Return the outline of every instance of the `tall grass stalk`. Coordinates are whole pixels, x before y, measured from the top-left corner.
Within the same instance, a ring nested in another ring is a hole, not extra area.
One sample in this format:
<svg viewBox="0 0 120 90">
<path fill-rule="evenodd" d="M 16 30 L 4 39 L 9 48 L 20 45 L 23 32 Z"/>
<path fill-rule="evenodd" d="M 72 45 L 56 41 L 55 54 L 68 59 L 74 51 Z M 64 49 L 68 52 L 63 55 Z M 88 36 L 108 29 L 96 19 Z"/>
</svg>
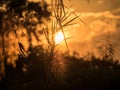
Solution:
<svg viewBox="0 0 120 90">
<path fill-rule="evenodd" d="M 64 40 L 67 50 L 67 52 L 69 52 L 69 48 L 68 46 L 67 39 L 68 39 L 65 34 L 64 28 L 70 26 L 74 24 L 73 21 L 78 18 L 79 18 L 79 15 L 77 15 L 74 13 L 70 11 L 70 9 L 65 7 L 63 1 L 64 0 L 51 0 L 51 10 L 52 14 L 51 19 L 51 27 L 52 28 L 48 29 L 48 26 L 45 25 L 44 32 L 44 34 L 48 44 L 48 46 L 53 47 L 53 46 L 56 47 L 54 39 L 56 33 L 60 31 L 62 32 L 64 36 Z M 74 18 L 73 16 L 74 14 Z"/>
<path fill-rule="evenodd" d="M 59 50 L 58 51 L 57 46 L 60 44 L 56 45 L 54 38 L 55 38 L 55 34 L 58 32 L 62 32 L 64 37 L 64 42 L 66 46 L 68 55 L 69 53 L 69 49 L 67 41 L 68 37 L 66 37 L 65 33 L 64 28 L 74 24 L 73 21 L 79 17 L 80 16 L 74 15 L 74 16 L 73 18 L 73 13 L 71 13 L 71 11 L 69 9 L 65 8 L 65 6 L 63 2 L 63 0 L 51 0 L 51 13 L 52 11 L 51 21 L 50 28 L 49 25 L 45 23 L 44 26 L 45 26 L 44 29 L 44 35 L 47 42 L 47 45 L 45 49 L 46 49 L 46 52 L 48 56 L 47 64 L 46 65 L 46 69 L 47 69 L 46 71 L 48 76 L 46 77 L 53 78 L 55 80 L 54 76 L 51 75 L 53 75 L 52 72 L 52 64 L 55 64 L 53 63 L 52 63 Z"/>
</svg>

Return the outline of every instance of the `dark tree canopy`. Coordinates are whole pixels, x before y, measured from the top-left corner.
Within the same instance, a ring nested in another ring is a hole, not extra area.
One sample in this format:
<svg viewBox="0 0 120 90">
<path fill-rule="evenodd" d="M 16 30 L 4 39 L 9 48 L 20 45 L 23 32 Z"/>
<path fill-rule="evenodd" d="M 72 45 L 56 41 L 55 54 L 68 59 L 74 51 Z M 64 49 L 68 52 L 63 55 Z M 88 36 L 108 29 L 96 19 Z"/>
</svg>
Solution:
<svg viewBox="0 0 120 90">
<path fill-rule="evenodd" d="M 48 9 L 49 5 L 45 2 L 31 2 L 27 0 L 4 0 L 0 1 L 0 33 L 1 35 L 5 35 L 10 36 L 8 35 L 10 31 L 13 31 L 16 36 L 17 39 L 18 37 L 16 32 L 19 26 L 25 28 L 28 35 L 28 39 L 29 43 L 33 42 L 31 40 L 31 33 L 33 33 L 33 34 L 36 38 L 36 40 L 39 40 L 38 36 L 36 32 L 36 28 L 38 24 L 39 25 L 43 23 L 45 19 L 46 20 L 47 20 L 51 19 L 49 18 L 51 14 L 51 13 Z M 41 34 L 40 32 L 39 34 Z M 43 19 L 44 17 L 44 20 Z"/>
<path fill-rule="evenodd" d="M 35 31 L 37 25 L 43 23 L 44 21 L 43 22 L 42 18 L 49 19 L 50 14 L 51 14 L 49 10 L 48 12 L 48 4 L 45 2 L 31 2 L 27 0 L 3 0 L 1 1 L 0 2 L 0 24 L 1 22 L 0 27 L 0 34 L 4 33 L 8 33 L 6 32 L 8 31 L 4 30 L 8 28 L 8 26 L 12 27 L 12 31 L 15 27 L 18 27 L 20 25 L 26 29 L 28 34 L 30 34 L 32 32 L 36 37 L 37 38 Z M 7 28 L 4 28 L 5 27 Z"/>
<path fill-rule="evenodd" d="M 17 56 L 22 53 L 24 56 L 24 47 L 23 42 L 21 42 L 20 38 L 26 37 L 27 39 L 28 44 L 29 44 L 28 48 L 32 46 L 32 37 L 34 36 L 37 41 L 40 41 L 39 37 L 41 36 L 42 32 L 42 28 L 40 28 L 40 27 L 45 21 L 49 21 L 50 19 L 51 11 L 49 9 L 49 5 L 44 1 L 35 2 L 27 0 L 0 0 L 0 75 L 2 70 L 3 71 L 4 69 L 4 68 L 2 69 L 1 68 L 3 64 L 5 68 L 7 63 L 8 62 L 8 58 L 10 59 L 9 61 L 14 62 L 11 60 L 16 59 L 13 57 Z M 17 32 L 20 31 L 23 33 L 21 35 Z M 12 37 L 13 40 L 9 39 Z M 36 27 L 38 27 L 39 25 L 39 28 Z M 24 28 L 24 33 L 23 31 Z M 14 49 L 16 50 L 13 50 Z"/>
</svg>

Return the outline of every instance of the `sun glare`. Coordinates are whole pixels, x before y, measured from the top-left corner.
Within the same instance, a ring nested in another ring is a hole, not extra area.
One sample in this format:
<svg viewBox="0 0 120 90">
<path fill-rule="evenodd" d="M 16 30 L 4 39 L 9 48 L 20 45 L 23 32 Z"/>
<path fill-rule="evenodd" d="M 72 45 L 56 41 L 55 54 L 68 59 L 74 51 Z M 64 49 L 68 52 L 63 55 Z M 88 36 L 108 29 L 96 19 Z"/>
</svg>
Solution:
<svg viewBox="0 0 120 90">
<path fill-rule="evenodd" d="M 56 32 L 55 39 L 55 43 L 58 44 L 64 40 L 64 36 L 62 32 L 58 32 L 57 34 Z"/>
</svg>

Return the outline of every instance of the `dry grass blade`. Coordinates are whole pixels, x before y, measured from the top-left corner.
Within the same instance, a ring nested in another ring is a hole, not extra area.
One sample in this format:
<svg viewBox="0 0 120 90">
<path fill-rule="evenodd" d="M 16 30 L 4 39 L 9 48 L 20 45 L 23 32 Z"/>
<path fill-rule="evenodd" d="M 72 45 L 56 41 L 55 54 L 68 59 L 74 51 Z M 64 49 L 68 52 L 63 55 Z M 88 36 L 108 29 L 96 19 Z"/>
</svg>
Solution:
<svg viewBox="0 0 120 90">
<path fill-rule="evenodd" d="M 48 32 L 44 27 L 43 31 L 46 39 L 49 45 L 51 46 L 51 44 Z"/>
<path fill-rule="evenodd" d="M 67 15 L 68 11 L 67 13 L 65 13 L 64 17 L 61 19 L 62 21 L 63 22 L 68 19 L 71 15 L 72 14 Z"/>
<path fill-rule="evenodd" d="M 63 0 L 60 0 L 61 4 L 64 14 L 65 14 L 65 10 L 63 2 Z"/>
<path fill-rule="evenodd" d="M 69 53 L 68 43 L 67 45 L 67 39 L 69 38 L 66 38 L 64 30 L 64 26 L 65 27 L 69 26 L 72 25 L 76 24 L 72 22 L 76 19 L 81 15 L 77 15 L 74 17 L 72 17 L 73 15 L 70 10 L 65 8 L 63 1 L 64 0 L 51 0 L 51 10 L 53 13 L 52 12 L 51 24 L 51 28 L 49 31 L 47 26 L 47 28 L 44 28 L 44 34 L 46 39 L 49 46 L 49 49 L 51 53 L 53 53 L 55 49 L 56 45 L 55 47 L 55 43 L 54 38 L 56 33 L 60 31 L 63 33 L 64 39 L 66 46 L 66 47 Z"/>
<path fill-rule="evenodd" d="M 75 23 L 70 23 L 66 25 L 62 25 L 62 26 L 57 28 L 56 31 L 57 32 L 61 30 L 61 28 L 63 28 L 73 25 L 77 24 Z M 66 31 L 65 29 L 64 31 Z M 69 29 L 68 31 L 70 31 Z"/>
<path fill-rule="evenodd" d="M 62 24 L 62 28 L 63 28 L 74 25 L 77 23 L 68 23 L 70 24 L 65 25 L 67 24 L 63 25 Z M 60 28 L 59 27 L 59 29 L 60 29 Z"/>
<path fill-rule="evenodd" d="M 90 31 L 92 29 L 80 18 L 80 14 L 78 18 Z M 71 11 L 68 7 L 64 7 L 67 9 L 74 15 L 77 17 L 78 15 L 73 11 Z"/>
<path fill-rule="evenodd" d="M 75 17 L 65 23 L 63 26 L 67 26 L 68 25 L 76 19 L 80 17 L 78 16 Z"/>
</svg>

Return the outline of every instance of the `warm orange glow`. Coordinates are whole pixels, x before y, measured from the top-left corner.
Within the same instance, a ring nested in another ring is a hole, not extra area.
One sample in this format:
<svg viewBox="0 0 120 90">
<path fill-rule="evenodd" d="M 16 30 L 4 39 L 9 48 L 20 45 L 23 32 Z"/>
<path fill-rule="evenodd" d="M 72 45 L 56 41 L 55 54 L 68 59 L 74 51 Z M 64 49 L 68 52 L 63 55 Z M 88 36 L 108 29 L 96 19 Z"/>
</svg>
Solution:
<svg viewBox="0 0 120 90">
<path fill-rule="evenodd" d="M 55 39 L 55 43 L 58 44 L 64 40 L 64 36 L 62 32 L 58 32 L 57 34 L 56 32 Z"/>
</svg>

